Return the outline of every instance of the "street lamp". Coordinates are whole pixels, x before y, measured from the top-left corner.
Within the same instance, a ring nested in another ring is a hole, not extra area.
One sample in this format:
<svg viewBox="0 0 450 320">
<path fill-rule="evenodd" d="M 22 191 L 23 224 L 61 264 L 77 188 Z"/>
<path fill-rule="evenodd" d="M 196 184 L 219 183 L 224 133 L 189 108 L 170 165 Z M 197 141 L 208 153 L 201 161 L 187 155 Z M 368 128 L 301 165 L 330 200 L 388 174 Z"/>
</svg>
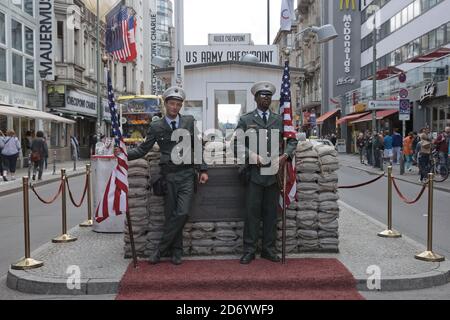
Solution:
<svg viewBox="0 0 450 320">
<path fill-rule="evenodd" d="M 338 37 L 338 35 L 333 25 L 329 24 L 320 27 L 314 26 L 309 27 L 303 30 L 296 35 L 299 36 L 304 33 L 307 32 L 311 32 L 316 34 L 317 36 L 317 42 L 321 44 L 332 40 Z"/>
</svg>

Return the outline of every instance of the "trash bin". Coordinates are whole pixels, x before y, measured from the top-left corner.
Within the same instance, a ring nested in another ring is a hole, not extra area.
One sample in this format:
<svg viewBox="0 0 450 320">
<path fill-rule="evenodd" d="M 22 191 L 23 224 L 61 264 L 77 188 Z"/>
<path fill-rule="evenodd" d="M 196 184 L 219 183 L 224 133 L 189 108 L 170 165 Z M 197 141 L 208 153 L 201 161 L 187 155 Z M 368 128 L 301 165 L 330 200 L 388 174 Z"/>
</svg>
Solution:
<svg viewBox="0 0 450 320">
<path fill-rule="evenodd" d="M 105 192 L 112 171 L 117 164 L 116 156 L 110 155 L 94 155 L 92 158 L 93 186 L 94 195 L 93 196 L 94 219 L 93 230 L 100 233 L 123 233 L 125 225 L 125 213 L 118 215 L 114 213 L 110 213 L 108 218 L 100 222 L 98 222 L 95 218 L 97 211 Z"/>
</svg>

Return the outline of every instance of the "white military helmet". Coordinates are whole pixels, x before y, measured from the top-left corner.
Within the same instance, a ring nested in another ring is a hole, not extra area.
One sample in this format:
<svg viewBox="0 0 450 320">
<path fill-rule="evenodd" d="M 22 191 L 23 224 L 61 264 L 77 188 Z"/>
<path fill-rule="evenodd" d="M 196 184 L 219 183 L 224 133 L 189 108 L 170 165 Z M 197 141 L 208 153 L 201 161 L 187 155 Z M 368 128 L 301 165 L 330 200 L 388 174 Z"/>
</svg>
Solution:
<svg viewBox="0 0 450 320">
<path fill-rule="evenodd" d="M 271 93 L 273 96 L 276 92 L 276 88 L 272 83 L 265 81 L 261 82 L 255 83 L 251 90 L 252 94 L 255 96 L 259 93 Z"/>
<path fill-rule="evenodd" d="M 165 101 L 169 99 L 173 99 L 181 101 L 183 101 L 186 99 L 186 95 L 184 90 L 182 88 L 174 86 L 175 87 L 171 87 L 168 89 L 163 93 L 163 97 L 164 101 Z"/>
</svg>

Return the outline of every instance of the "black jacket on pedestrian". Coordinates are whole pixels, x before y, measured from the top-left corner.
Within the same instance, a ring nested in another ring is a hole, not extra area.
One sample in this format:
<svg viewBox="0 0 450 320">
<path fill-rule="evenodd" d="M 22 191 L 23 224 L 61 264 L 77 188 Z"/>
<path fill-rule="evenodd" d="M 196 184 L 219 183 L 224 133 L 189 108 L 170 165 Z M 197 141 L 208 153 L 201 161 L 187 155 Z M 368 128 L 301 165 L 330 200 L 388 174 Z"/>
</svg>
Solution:
<svg viewBox="0 0 450 320">
<path fill-rule="evenodd" d="M 42 138 L 37 138 L 33 140 L 31 144 L 31 151 L 34 152 L 38 152 L 42 161 L 43 160 L 47 157 L 48 157 L 48 147 L 46 141 Z"/>
</svg>

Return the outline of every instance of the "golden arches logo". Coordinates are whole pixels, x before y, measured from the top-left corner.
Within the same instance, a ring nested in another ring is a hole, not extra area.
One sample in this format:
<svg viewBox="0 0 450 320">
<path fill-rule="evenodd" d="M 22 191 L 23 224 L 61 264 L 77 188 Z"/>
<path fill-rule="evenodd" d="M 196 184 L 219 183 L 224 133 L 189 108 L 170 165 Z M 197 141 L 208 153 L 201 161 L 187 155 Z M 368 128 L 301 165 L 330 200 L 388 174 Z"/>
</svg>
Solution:
<svg viewBox="0 0 450 320">
<path fill-rule="evenodd" d="M 353 10 L 357 10 L 356 0 L 340 0 L 340 10 L 344 10 L 344 9 L 348 10 L 352 9 Z M 351 3 L 351 7 L 350 9 L 350 5 Z M 345 4 L 345 9 L 344 7 Z"/>
</svg>

